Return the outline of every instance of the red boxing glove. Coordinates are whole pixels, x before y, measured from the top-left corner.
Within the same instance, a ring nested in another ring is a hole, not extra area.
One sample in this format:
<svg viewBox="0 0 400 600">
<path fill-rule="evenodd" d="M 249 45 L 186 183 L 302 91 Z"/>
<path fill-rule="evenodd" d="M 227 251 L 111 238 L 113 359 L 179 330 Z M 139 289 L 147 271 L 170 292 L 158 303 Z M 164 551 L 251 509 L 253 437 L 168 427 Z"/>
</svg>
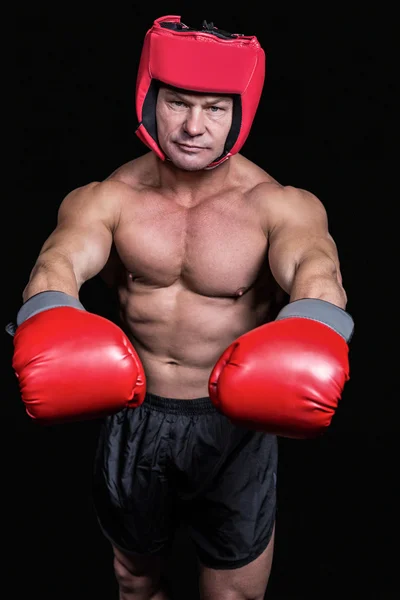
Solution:
<svg viewBox="0 0 400 600">
<path fill-rule="evenodd" d="M 237 424 L 289 438 L 311 438 L 323 433 L 330 424 L 340 399 L 345 383 L 349 378 L 348 343 L 353 331 L 353 321 L 350 315 L 335 305 L 316 299 L 303 299 L 288 304 L 279 314 L 275 321 L 261 326 L 244 334 L 228 347 L 216 364 L 209 378 L 209 395 L 216 408 Z"/>
<path fill-rule="evenodd" d="M 50 424 L 96 418 L 117 412 L 125 407 L 138 407 L 144 400 L 146 389 L 145 373 L 139 357 L 127 337 L 119 327 L 105 318 L 85 311 L 79 301 L 65 293 L 48 291 L 35 295 L 23 305 L 18 315 L 14 343 L 13 367 L 18 378 L 21 395 L 29 416 L 40 423 Z"/>
</svg>

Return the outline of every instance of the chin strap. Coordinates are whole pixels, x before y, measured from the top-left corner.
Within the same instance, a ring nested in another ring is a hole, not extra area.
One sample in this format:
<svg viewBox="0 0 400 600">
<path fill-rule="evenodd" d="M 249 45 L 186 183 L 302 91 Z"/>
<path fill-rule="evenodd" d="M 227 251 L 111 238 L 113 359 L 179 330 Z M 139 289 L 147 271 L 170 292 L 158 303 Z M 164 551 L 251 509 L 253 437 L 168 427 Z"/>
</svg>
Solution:
<svg viewBox="0 0 400 600">
<path fill-rule="evenodd" d="M 228 153 L 228 154 L 219 160 L 219 161 L 212 163 L 203 170 L 211 170 L 217 167 L 230 158 L 231 154 Z"/>
</svg>

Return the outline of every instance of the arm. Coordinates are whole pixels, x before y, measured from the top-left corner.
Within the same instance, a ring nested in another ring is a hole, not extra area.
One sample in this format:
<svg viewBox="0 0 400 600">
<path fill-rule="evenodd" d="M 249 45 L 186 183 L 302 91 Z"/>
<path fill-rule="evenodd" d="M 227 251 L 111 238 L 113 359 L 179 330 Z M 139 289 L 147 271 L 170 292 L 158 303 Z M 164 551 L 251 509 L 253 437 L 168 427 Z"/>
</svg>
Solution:
<svg viewBox="0 0 400 600">
<path fill-rule="evenodd" d="M 99 417 L 116 412 L 127 406 L 134 407 L 143 402 L 146 388 L 145 374 L 140 359 L 129 340 L 120 328 L 109 320 L 85 310 L 78 298 L 80 287 L 88 279 L 99 273 L 107 261 L 119 220 L 121 199 L 132 191 L 122 184 L 111 182 L 89 184 L 74 191 L 65 198 L 60 207 L 56 228 L 43 245 L 23 294 L 24 302 L 17 315 L 17 326 L 8 330 L 14 337 L 13 365 L 28 415 L 42 423 L 58 423 L 74 420 Z"/>
<path fill-rule="evenodd" d="M 321 202 L 311 193 L 291 187 L 285 187 L 276 192 L 273 197 L 265 201 L 265 231 L 269 239 L 269 260 L 272 273 L 277 282 L 290 296 L 290 302 L 304 298 L 314 298 L 327 301 L 344 309 L 348 300 L 342 284 L 339 260 L 336 245 L 329 232 L 326 212 Z"/>
<path fill-rule="evenodd" d="M 336 247 L 329 233 L 325 211 L 319 200 L 310 193 L 288 187 L 271 189 L 269 185 L 260 187 L 260 205 L 264 207 L 262 224 L 269 241 L 269 260 L 272 273 L 277 282 L 290 296 L 290 303 L 283 307 L 275 319 L 248 332 L 233 342 L 220 357 L 209 378 L 209 395 L 216 407 L 233 421 L 251 428 L 287 437 L 302 438 L 313 437 L 320 434 L 329 426 L 349 376 L 348 343 L 353 333 L 353 319 L 344 309 L 347 299 L 342 284 Z"/>
<path fill-rule="evenodd" d="M 23 292 L 24 303 L 31 297 L 43 291 L 53 290 L 63 292 L 78 299 L 80 288 L 85 281 L 95 276 L 106 264 L 112 244 L 113 234 L 117 226 L 119 218 L 121 193 L 126 190 L 119 190 L 120 184 L 113 182 L 93 183 L 75 190 L 66 196 L 59 209 L 56 228 L 45 242 L 31 272 L 29 281 Z"/>
</svg>

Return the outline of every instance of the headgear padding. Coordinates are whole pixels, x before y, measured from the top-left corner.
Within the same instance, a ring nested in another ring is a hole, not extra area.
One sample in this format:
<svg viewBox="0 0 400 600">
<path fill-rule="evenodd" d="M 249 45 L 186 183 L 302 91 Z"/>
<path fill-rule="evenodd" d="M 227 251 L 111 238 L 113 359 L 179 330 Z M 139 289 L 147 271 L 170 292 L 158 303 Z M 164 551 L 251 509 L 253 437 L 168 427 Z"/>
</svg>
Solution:
<svg viewBox="0 0 400 600">
<path fill-rule="evenodd" d="M 226 141 L 223 154 L 206 168 L 216 166 L 240 150 L 248 137 L 260 99 L 265 77 L 265 54 L 256 37 L 228 33 L 218 29 L 211 24 L 204 23 L 203 29 L 197 30 L 180 23 L 181 16 L 165 16 L 155 20 L 151 28 L 146 33 L 140 60 L 136 88 L 136 111 L 139 124 L 136 133 L 141 140 L 163 160 L 166 158 L 158 143 L 156 120 L 156 105 L 159 82 L 181 89 L 212 94 L 226 94 L 234 97 L 232 125 Z"/>
</svg>

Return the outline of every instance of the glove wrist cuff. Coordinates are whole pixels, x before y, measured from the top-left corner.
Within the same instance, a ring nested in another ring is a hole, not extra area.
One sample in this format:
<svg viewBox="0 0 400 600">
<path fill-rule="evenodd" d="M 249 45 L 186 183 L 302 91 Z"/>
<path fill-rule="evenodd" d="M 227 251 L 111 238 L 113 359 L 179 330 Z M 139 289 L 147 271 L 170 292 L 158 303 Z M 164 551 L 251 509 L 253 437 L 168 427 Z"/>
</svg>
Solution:
<svg viewBox="0 0 400 600">
<path fill-rule="evenodd" d="M 354 326 L 354 322 L 350 314 L 339 307 L 329 302 L 320 299 L 306 298 L 304 299 L 296 300 L 286 305 L 279 313 L 275 320 L 295 317 L 300 318 L 304 318 L 314 320 L 324 324 L 331 328 L 345 339 L 346 342 L 349 342 L 353 334 Z"/>
<path fill-rule="evenodd" d="M 63 292 L 55 291 L 44 291 L 33 296 L 22 305 L 17 315 L 16 322 L 18 327 L 20 325 L 29 318 L 39 313 L 53 308 L 64 307 L 73 307 L 81 310 L 85 310 L 82 304 L 74 297 Z"/>
</svg>

